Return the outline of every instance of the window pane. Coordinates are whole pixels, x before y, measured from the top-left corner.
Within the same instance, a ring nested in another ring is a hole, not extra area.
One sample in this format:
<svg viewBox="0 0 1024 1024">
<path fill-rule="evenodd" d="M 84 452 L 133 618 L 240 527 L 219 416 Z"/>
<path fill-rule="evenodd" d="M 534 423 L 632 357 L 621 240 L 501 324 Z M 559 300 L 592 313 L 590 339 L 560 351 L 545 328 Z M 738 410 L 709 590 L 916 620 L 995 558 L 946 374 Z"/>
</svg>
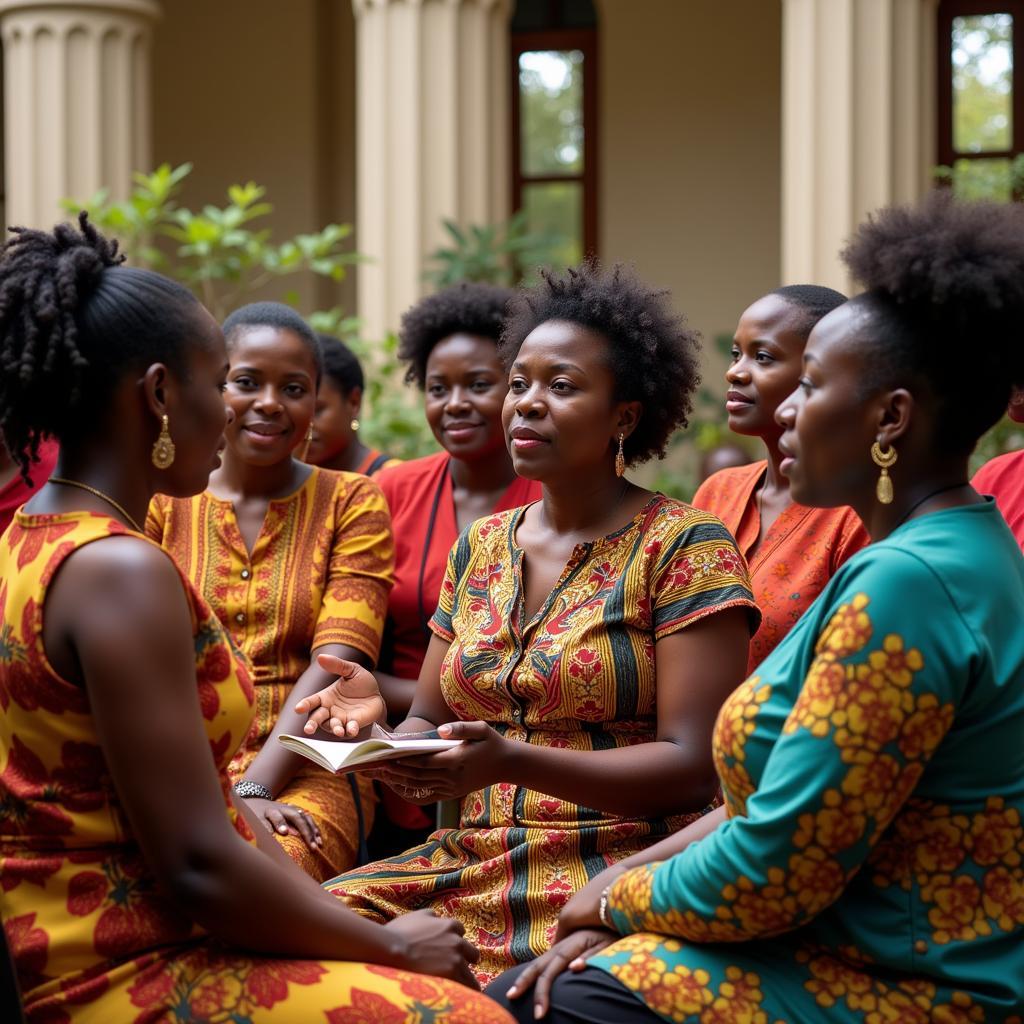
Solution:
<svg viewBox="0 0 1024 1024">
<path fill-rule="evenodd" d="M 519 69 L 521 154 L 521 170 L 525 176 L 564 173 L 571 174 L 583 172 L 583 53 L 578 50 L 562 51 L 532 51 L 519 54 Z"/>
<path fill-rule="evenodd" d="M 1009 149 L 1013 144 L 1012 103 L 1013 17 L 1008 14 L 986 14 L 953 18 L 952 34 L 953 90 L 953 146 L 957 152 L 980 152 Z"/>
<path fill-rule="evenodd" d="M 528 185 L 523 186 L 523 206 L 531 232 L 544 233 L 557 236 L 557 243 L 550 248 L 550 259 L 557 268 L 579 263 L 583 256 L 582 213 L 583 188 L 581 182 L 559 182 Z"/>
<path fill-rule="evenodd" d="M 955 193 L 958 197 L 968 199 L 991 199 L 1001 201 L 1009 201 L 1012 197 L 1012 167 L 1010 159 L 997 158 L 993 159 L 956 160 L 953 167 L 953 184 Z"/>
</svg>

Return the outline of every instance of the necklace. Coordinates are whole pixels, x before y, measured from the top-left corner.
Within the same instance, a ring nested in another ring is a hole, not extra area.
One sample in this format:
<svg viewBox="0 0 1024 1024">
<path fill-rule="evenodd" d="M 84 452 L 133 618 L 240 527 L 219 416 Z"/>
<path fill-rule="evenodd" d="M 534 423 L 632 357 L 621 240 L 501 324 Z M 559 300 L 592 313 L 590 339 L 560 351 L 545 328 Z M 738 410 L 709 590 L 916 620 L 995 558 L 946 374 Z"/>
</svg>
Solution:
<svg viewBox="0 0 1024 1024">
<path fill-rule="evenodd" d="M 128 522 L 135 531 L 141 534 L 144 530 L 122 505 L 113 498 L 93 486 L 77 481 L 53 476 L 49 478 L 50 483 L 79 488 L 92 494 L 105 501 L 119 512 Z"/>
<path fill-rule="evenodd" d="M 963 481 L 957 483 L 946 485 L 931 492 L 920 499 L 912 505 L 901 517 L 893 527 L 891 532 L 895 531 L 901 525 L 908 520 L 912 513 L 929 500 L 943 493 L 968 486 L 968 481 Z"/>
</svg>

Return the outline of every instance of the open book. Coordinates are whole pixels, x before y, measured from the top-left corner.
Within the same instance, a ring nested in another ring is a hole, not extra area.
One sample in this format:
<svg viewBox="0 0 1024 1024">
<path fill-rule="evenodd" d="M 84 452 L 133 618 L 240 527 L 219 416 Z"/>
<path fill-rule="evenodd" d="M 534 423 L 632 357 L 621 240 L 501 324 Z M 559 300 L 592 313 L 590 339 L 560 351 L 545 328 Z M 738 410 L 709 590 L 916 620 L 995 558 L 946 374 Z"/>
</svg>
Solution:
<svg viewBox="0 0 1024 1024">
<path fill-rule="evenodd" d="M 384 761 L 446 750 L 459 745 L 463 741 L 440 738 L 436 731 L 408 733 L 393 733 L 374 724 L 369 738 L 359 741 L 342 741 L 291 735 L 279 736 L 280 743 L 293 752 L 303 755 L 329 771 L 342 772 L 375 766 Z"/>
</svg>

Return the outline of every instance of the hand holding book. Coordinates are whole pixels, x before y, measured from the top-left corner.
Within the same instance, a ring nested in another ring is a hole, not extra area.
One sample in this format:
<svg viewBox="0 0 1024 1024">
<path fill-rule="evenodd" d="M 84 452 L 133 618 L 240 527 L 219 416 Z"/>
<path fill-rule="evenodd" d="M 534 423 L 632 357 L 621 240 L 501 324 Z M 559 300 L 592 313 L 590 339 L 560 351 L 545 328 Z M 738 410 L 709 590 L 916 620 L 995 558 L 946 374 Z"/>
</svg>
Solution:
<svg viewBox="0 0 1024 1024">
<path fill-rule="evenodd" d="M 386 719 L 386 707 L 374 677 L 368 670 L 357 664 L 333 656 L 320 654 L 317 660 L 322 668 L 337 675 L 335 681 L 326 688 L 299 701 L 294 707 L 296 713 L 310 715 L 302 731 L 308 736 L 313 736 L 319 727 L 339 738 L 354 738 L 365 728 Z"/>
</svg>

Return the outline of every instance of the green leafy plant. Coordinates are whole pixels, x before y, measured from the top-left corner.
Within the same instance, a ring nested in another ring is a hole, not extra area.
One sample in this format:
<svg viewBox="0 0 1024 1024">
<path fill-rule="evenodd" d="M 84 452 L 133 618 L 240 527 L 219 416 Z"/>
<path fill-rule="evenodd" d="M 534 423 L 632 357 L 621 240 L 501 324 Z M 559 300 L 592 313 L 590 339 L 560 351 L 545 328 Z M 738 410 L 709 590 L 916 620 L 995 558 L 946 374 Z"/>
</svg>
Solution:
<svg viewBox="0 0 1024 1024">
<path fill-rule="evenodd" d="M 106 189 L 83 201 L 70 199 L 61 204 L 71 214 L 85 208 L 94 224 L 118 239 L 132 264 L 159 270 L 189 287 L 219 321 L 247 299 L 254 290 L 305 271 L 341 282 L 348 267 L 366 258 L 348 247 L 352 231 L 350 224 L 329 224 L 318 232 L 300 234 L 276 243 L 267 224 L 273 210 L 262 187 L 253 182 L 230 185 L 225 206 L 206 205 L 197 211 L 179 204 L 180 192 L 193 167 L 187 163 L 173 168 L 167 163 L 148 173 L 135 173 L 132 193 L 125 201 L 112 201 Z M 339 307 L 307 316 L 313 328 L 342 338 L 362 360 L 368 380 L 363 435 L 367 442 L 399 457 L 414 457 L 432 449 L 432 439 L 418 404 L 399 384 L 402 369 L 396 357 L 397 340 L 391 333 L 381 340 L 363 338 L 360 321 Z M 298 293 L 285 290 L 282 299 L 297 307 Z"/>
<path fill-rule="evenodd" d="M 431 265 L 424 274 L 425 278 L 440 288 L 464 281 L 474 281 L 509 286 L 515 285 L 521 278 L 524 270 L 551 262 L 554 251 L 563 243 L 561 236 L 551 233 L 536 233 L 529 230 L 525 211 L 520 211 L 506 221 L 489 225 L 471 225 L 465 228 L 446 218 L 443 223 L 451 241 L 451 245 L 438 247 L 427 258 Z"/>
</svg>

